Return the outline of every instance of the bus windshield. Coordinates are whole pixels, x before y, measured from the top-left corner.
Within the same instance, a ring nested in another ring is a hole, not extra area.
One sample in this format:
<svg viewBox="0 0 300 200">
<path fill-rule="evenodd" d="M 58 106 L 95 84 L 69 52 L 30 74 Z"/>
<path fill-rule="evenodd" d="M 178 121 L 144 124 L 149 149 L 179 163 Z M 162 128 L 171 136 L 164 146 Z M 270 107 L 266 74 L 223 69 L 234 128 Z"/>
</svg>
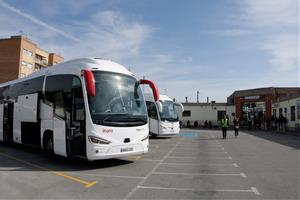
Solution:
<svg viewBox="0 0 300 200">
<path fill-rule="evenodd" d="M 111 126 L 134 126 L 143 125 L 147 123 L 147 112 L 143 95 L 141 89 L 137 80 L 132 77 L 120 74 L 108 72 L 93 72 L 95 80 L 96 96 L 89 96 L 89 105 L 92 119 L 95 124 Z"/>
<path fill-rule="evenodd" d="M 178 117 L 175 107 L 175 103 L 174 105 L 173 101 L 160 101 L 162 105 L 162 112 L 160 112 L 160 117 L 162 121 L 178 121 Z"/>
</svg>

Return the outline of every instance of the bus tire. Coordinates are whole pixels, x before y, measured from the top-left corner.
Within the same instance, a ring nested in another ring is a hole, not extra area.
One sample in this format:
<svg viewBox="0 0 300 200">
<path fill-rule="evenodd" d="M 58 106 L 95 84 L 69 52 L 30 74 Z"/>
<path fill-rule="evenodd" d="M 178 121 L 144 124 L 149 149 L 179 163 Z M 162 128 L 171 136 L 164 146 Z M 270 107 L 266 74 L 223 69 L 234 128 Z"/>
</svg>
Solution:
<svg viewBox="0 0 300 200">
<path fill-rule="evenodd" d="M 54 154 L 54 150 L 53 137 L 53 133 L 50 131 L 46 131 L 44 134 L 43 144 L 43 148 L 45 151 L 47 153 L 51 155 Z"/>
</svg>

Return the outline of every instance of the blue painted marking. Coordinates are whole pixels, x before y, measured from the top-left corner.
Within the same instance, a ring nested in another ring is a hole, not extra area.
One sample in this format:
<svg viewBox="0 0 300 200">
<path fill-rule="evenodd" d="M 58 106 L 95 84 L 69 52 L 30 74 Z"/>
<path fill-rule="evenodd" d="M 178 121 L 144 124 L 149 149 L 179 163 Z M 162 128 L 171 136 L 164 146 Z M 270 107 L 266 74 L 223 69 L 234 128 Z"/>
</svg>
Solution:
<svg viewBox="0 0 300 200">
<path fill-rule="evenodd" d="M 195 132 L 187 132 L 183 131 L 179 133 L 179 136 L 186 137 L 194 138 L 198 136 L 197 135 Z"/>
</svg>

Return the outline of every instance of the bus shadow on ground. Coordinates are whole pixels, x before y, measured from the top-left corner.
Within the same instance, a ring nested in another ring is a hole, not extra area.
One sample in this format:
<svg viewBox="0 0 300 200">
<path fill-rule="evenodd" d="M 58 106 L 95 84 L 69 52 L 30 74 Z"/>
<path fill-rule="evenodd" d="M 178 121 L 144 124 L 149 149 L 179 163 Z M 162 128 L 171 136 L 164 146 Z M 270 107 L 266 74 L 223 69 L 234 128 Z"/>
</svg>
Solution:
<svg viewBox="0 0 300 200">
<path fill-rule="evenodd" d="M 149 139 L 154 140 L 166 140 L 164 139 L 168 140 L 166 139 L 171 139 L 177 136 L 149 136 Z"/>
<path fill-rule="evenodd" d="M 68 158 L 60 156 L 54 155 L 49 155 L 43 152 L 42 150 L 29 147 L 12 144 L 6 144 L 0 143 L 0 171 L 45 171 L 49 170 L 56 171 L 81 171 L 99 169 L 111 168 L 134 163 L 134 161 L 123 159 L 108 159 L 93 161 L 88 161 L 83 159 L 77 158 Z"/>
<path fill-rule="evenodd" d="M 300 150 L 300 137 L 298 136 L 290 135 L 282 133 L 271 132 L 261 131 L 243 131 L 243 133 L 262 138 L 276 143 L 290 147 L 296 150 Z"/>
</svg>

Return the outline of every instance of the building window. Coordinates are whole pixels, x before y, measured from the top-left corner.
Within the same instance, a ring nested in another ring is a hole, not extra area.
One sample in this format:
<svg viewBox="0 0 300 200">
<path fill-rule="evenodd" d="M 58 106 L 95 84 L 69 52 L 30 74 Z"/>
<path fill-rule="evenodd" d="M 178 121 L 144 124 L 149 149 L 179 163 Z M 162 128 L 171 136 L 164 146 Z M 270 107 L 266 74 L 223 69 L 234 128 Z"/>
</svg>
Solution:
<svg viewBox="0 0 300 200">
<path fill-rule="evenodd" d="M 217 114 L 218 120 L 221 120 L 226 113 L 226 111 L 218 111 Z"/>
<path fill-rule="evenodd" d="M 273 109 L 273 116 L 276 117 L 277 117 L 276 110 L 277 109 Z"/>
<path fill-rule="evenodd" d="M 26 76 L 26 74 L 22 73 L 20 74 L 20 78 L 22 78 Z"/>
<path fill-rule="evenodd" d="M 29 50 L 27 55 L 31 57 L 33 57 L 33 52 L 30 51 Z"/>
<path fill-rule="evenodd" d="M 23 54 L 29 56 L 29 57 L 33 57 L 33 52 L 28 50 L 24 48 L 23 49 Z"/>
<path fill-rule="evenodd" d="M 282 115 L 283 113 L 283 109 L 281 108 L 279 108 L 279 115 Z"/>
<path fill-rule="evenodd" d="M 182 116 L 185 117 L 190 117 L 191 115 L 191 111 L 187 110 L 185 111 L 183 111 Z"/>
<path fill-rule="evenodd" d="M 300 119 L 300 100 L 297 100 L 296 104 L 297 106 L 297 119 Z"/>
<path fill-rule="evenodd" d="M 29 63 L 27 63 L 27 67 L 31 69 L 33 66 L 33 64 Z"/>
<path fill-rule="evenodd" d="M 290 109 L 290 113 L 291 113 L 290 115 L 290 119 L 291 121 L 295 121 L 296 116 L 295 115 L 295 106 L 291 106 Z"/>
</svg>

